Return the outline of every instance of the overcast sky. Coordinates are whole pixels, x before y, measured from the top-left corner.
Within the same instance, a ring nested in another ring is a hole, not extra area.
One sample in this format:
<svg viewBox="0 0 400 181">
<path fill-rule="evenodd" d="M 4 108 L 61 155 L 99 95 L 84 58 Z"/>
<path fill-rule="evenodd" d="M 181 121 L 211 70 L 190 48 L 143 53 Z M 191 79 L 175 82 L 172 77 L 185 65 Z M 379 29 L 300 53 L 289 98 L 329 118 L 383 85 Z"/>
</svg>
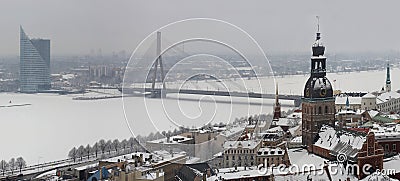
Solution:
<svg viewBox="0 0 400 181">
<path fill-rule="evenodd" d="M 17 55 L 19 51 L 19 25 L 23 26 L 27 34 L 31 37 L 51 38 L 52 55 L 73 54 L 88 54 L 91 49 L 102 49 L 103 53 L 117 52 L 123 50 L 132 52 L 139 42 L 156 29 L 171 22 L 188 18 L 199 17 L 215 18 L 227 21 L 241 27 L 253 36 L 260 44 L 265 51 L 270 53 L 279 52 L 305 52 L 310 51 L 310 46 L 313 41 L 316 28 L 316 15 L 321 16 L 321 29 L 323 38 L 328 51 L 332 53 L 349 52 L 364 52 L 371 51 L 376 52 L 400 50 L 400 1 L 396 0 L 374 1 L 351 1 L 347 0 L 323 1 L 319 0 L 311 1 L 287 0 L 272 1 L 268 0 L 250 1 L 216 0 L 200 0 L 196 1 L 180 0 L 161 0 L 157 1 L 149 0 L 138 1 L 100 0 L 35 0 L 27 1 L 1 0 L 0 5 L 0 55 Z"/>
</svg>

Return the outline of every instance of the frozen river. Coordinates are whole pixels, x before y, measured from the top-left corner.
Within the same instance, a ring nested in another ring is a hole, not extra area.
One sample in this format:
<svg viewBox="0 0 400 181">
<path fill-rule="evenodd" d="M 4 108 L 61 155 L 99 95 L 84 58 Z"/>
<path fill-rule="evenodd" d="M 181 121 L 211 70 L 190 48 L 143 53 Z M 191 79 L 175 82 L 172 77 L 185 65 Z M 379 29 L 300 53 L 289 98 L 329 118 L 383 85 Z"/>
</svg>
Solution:
<svg viewBox="0 0 400 181">
<path fill-rule="evenodd" d="M 130 138 L 131 134 L 125 119 L 122 99 L 90 100 L 92 101 L 72 100 L 72 95 L 34 94 L 0 93 L 0 106 L 9 105 L 9 100 L 14 104 L 23 104 L 28 103 L 32 105 L 13 107 L 0 107 L 0 119 L 1 125 L 0 136 L 1 140 L 0 153 L 0 159 L 8 160 L 12 157 L 23 156 L 29 164 L 66 158 L 68 152 L 72 147 L 81 145 L 92 144 L 100 139 Z M 209 122 L 228 122 L 237 117 L 262 113 L 271 113 L 273 100 L 266 100 L 262 105 L 260 100 L 254 99 L 250 100 L 251 104 L 247 104 L 247 98 L 234 98 L 230 104 L 231 99 L 220 97 L 212 97 L 190 96 L 180 101 L 175 100 L 176 95 L 169 95 L 170 99 L 145 99 L 138 97 L 124 98 L 129 125 L 135 134 L 146 134 L 150 131 L 172 129 L 179 125 L 194 125 L 198 126 Z M 372 72 L 359 72 L 336 74 L 329 74 L 328 76 L 335 88 L 344 91 L 377 91 L 385 84 L 385 71 L 374 71 Z M 301 94 L 305 82 L 308 76 L 294 76 L 277 77 L 280 92 L 287 94 Z M 399 85 L 400 69 L 392 69 L 392 90 L 399 90 Z M 289 109 L 292 102 L 288 101 L 282 101 L 285 110 Z M 258 84 L 253 80 L 246 80 L 250 88 Z M 265 80 L 270 82 L 269 78 L 261 79 L 261 86 Z M 273 93 L 273 89 L 268 89 L 267 92 Z M 200 103 L 195 99 L 201 99 Z"/>
</svg>

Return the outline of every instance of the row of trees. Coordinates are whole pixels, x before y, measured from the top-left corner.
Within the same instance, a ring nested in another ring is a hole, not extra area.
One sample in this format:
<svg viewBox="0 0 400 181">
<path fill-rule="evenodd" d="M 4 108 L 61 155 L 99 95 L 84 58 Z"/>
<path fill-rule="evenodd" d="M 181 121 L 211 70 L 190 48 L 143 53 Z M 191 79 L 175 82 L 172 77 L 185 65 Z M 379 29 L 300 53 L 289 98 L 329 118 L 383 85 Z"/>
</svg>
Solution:
<svg viewBox="0 0 400 181">
<path fill-rule="evenodd" d="M 77 148 L 75 147 L 70 150 L 68 154 L 69 157 L 73 159 L 74 163 L 78 157 L 81 161 L 82 161 L 85 156 L 88 160 L 92 154 L 94 156 L 97 158 L 100 153 L 103 155 L 106 153 L 110 154 L 115 151 L 115 155 L 116 154 L 127 152 L 130 151 L 130 152 L 142 150 L 142 148 L 137 140 L 132 137 L 128 140 L 125 139 L 121 141 L 117 140 L 119 139 L 104 141 L 106 140 L 102 139 L 92 145 L 89 144 L 85 146 L 82 145 Z"/>
<path fill-rule="evenodd" d="M 1 170 L 3 177 L 5 174 L 5 172 L 10 171 L 11 171 L 11 174 L 14 174 L 14 171 L 18 169 L 19 169 L 20 174 L 22 171 L 22 169 L 26 167 L 26 161 L 21 157 L 17 157 L 19 158 L 11 158 L 9 162 L 5 161 L 6 160 L 1 160 L 0 163 L 0 172 Z"/>
<path fill-rule="evenodd" d="M 175 129 L 171 131 L 172 130 L 159 132 L 153 133 L 152 131 L 149 135 L 145 136 L 138 135 L 136 138 L 131 137 L 131 138 L 127 140 L 125 139 L 121 141 L 117 139 L 113 140 L 107 140 L 102 139 L 92 145 L 89 144 L 85 146 L 81 145 L 82 146 L 72 148 L 68 153 L 68 157 L 73 159 L 74 163 L 78 158 L 82 161 L 84 157 L 90 158 L 91 154 L 97 158 L 100 153 L 103 155 L 107 153 L 110 154 L 115 151 L 115 154 L 138 151 L 145 151 L 145 150 L 140 143 L 145 143 L 145 142 L 172 136 L 187 132 L 190 130 L 188 127 L 179 127 L 179 129 Z M 216 123 L 213 125 L 209 124 L 202 127 L 204 129 L 210 128 L 213 126 L 225 126 L 225 123 Z"/>
</svg>

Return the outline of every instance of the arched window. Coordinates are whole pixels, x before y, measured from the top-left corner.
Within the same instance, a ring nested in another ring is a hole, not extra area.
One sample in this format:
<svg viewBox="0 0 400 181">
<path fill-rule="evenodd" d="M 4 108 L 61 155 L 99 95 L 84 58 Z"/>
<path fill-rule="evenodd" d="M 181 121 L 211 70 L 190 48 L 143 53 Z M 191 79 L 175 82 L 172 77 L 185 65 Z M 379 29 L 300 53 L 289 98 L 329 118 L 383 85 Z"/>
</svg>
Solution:
<svg viewBox="0 0 400 181">
<path fill-rule="evenodd" d="M 325 114 L 329 113 L 328 112 L 328 106 L 325 106 Z"/>
<path fill-rule="evenodd" d="M 322 108 L 320 107 L 318 107 L 318 114 L 322 114 Z"/>
</svg>

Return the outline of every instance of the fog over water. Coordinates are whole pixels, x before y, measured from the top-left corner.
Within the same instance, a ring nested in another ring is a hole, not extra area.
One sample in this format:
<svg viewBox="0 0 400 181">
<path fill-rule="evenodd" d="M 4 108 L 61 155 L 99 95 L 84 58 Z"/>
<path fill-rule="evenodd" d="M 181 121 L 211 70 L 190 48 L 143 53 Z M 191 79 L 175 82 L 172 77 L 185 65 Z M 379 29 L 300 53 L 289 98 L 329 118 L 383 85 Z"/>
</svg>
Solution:
<svg viewBox="0 0 400 181">
<path fill-rule="evenodd" d="M 123 103 L 121 99 L 113 99 L 85 101 L 72 100 L 72 95 L 0 93 L 0 106 L 9 105 L 9 100 L 14 104 L 30 103 L 30 106 L 10 107 L 0 107 L 0 119 L 2 126 L 0 135 L 2 139 L 0 159 L 8 160 L 12 157 L 23 156 L 29 164 L 36 164 L 40 156 L 40 162 L 66 158 L 68 152 L 72 147 L 81 145 L 92 144 L 100 139 L 123 139 L 131 136 L 124 117 Z M 217 102 L 213 102 L 213 97 L 185 96 L 176 107 L 176 95 L 169 95 L 170 99 L 146 99 L 146 105 L 142 97 L 123 98 L 130 106 L 129 112 L 136 119 L 128 121 L 134 133 L 144 135 L 151 131 L 157 130 L 154 125 L 160 130 L 173 129 L 175 124 L 171 123 L 170 119 L 176 120 L 176 124 L 193 125 L 201 125 L 210 120 L 214 122 L 228 122 L 237 117 L 262 113 L 271 113 L 273 100 L 265 100 L 263 105 L 259 99 L 251 99 L 249 106 L 246 98 L 232 98 L 232 105 L 228 97 L 214 97 Z M 386 71 L 344 73 L 340 74 L 327 74 L 335 88 L 344 91 L 378 91 L 384 86 Z M 283 94 L 301 94 L 308 75 L 278 77 L 276 79 L 279 84 L 279 91 Z M 399 90 L 398 78 L 400 74 L 400 69 L 392 69 L 392 90 Z M 292 101 L 281 101 L 284 106 L 283 110 L 289 109 Z M 187 100 L 188 98 L 195 99 L 204 99 L 200 103 L 195 100 Z M 269 88 L 267 93 L 272 93 L 273 89 Z M 193 119 L 185 121 L 185 116 Z M 265 81 L 271 81 L 261 79 L 261 83 Z"/>
</svg>

